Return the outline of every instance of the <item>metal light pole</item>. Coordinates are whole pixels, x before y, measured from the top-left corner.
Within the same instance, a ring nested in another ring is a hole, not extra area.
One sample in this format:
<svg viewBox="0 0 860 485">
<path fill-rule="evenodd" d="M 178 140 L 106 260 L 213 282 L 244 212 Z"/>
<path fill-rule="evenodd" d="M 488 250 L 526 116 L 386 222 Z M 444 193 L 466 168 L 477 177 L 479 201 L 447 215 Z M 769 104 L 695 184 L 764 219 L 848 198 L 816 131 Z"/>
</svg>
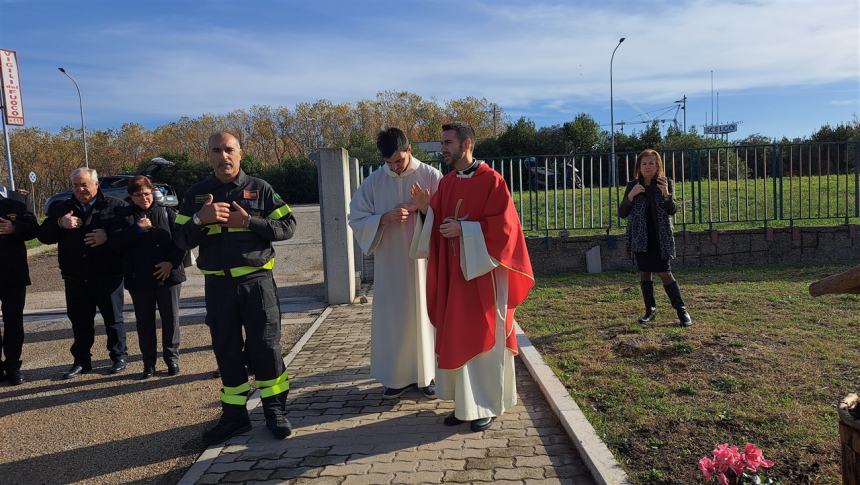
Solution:
<svg viewBox="0 0 860 485">
<path fill-rule="evenodd" d="M 618 42 L 612 53 L 610 64 L 610 113 L 611 119 L 610 128 L 611 132 L 610 181 L 611 185 L 609 194 L 610 200 L 610 207 L 612 207 L 612 194 L 617 185 L 617 167 L 615 151 L 614 128 L 615 127 L 614 118 L 613 82 L 613 66 L 614 56 L 617 50 L 624 41 L 626 37 L 621 37 Z M 610 228 L 612 218 L 610 215 Z"/>
<path fill-rule="evenodd" d="M 69 75 L 64 68 L 60 67 L 57 69 L 61 72 L 73 82 L 76 88 L 79 99 L 80 112 L 81 122 L 81 134 L 83 142 L 84 151 L 85 157 L 85 167 L 88 168 L 88 152 L 86 136 L 83 113 L 82 97 L 77 83 L 74 78 Z"/>
</svg>

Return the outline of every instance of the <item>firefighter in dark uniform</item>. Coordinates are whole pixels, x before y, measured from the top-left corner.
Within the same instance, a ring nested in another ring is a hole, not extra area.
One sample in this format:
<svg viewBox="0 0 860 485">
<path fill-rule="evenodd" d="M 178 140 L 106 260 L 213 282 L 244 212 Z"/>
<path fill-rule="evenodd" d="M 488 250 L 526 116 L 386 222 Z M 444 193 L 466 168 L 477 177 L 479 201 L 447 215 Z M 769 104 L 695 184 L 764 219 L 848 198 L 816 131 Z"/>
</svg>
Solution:
<svg viewBox="0 0 860 485">
<path fill-rule="evenodd" d="M 0 332 L 0 381 L 7 380 L 10 385 L 19 385 L 24 381 L 20 370 L 22 349 L 24 340 L 23 313 L 25 304 L 26 286 L 31 284 L 29 274 L 25 241 L 36 237 L 38 224 L 34 214 L 27 209 L 25 196 L 0 185 L 0 304 L 3 316 L 3 332 Z"/>
<path fill-rule="evenodd" d="M 250 430 L 251 426 L 246 407 L 250 386 L 243 350 L 244 345 L 261 397 L 267 426 L 276 438 L 284 440 L 291 432 L 291 426 L 286 417 L 286 399 L 289 387 L 288 377 L 283 364 L 280 342 L 281 335 L 279 302 L 272 273 L 275 254 L 271 242 L 292 238 L 296 222 L 291 210 L 266 181 L 246 175 L 240 168 L 242 152 L 238 139 L 231 134 L 222 132 L 211 135 L 208 144 L 208 155 L 214 175 L 189 188 L 176 219 L 176 245 L 187 251 L 199 245 L 198 267 L 205 276 L 206 317 L 223 386 L 220 395 L 223 412 L 219 422 L 202 436 L 207 445 L 221 442 L 234 435 Z"/>
</svg>

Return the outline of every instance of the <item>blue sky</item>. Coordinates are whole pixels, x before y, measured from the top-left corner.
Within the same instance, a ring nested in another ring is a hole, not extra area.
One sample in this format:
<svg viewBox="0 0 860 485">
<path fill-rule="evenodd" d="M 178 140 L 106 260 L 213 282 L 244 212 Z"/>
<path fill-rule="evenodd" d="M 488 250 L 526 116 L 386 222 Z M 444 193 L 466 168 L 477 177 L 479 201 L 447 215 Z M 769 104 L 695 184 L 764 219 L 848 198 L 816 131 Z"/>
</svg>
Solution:
<svg viewBox="0 0 860 485">
<path fill-rule="evenodd" d="M 742 121 L 737 137 L 758 133 L 770 136 L 807 136 L 825 123 L 838 124 L 860 116 L 860 9 L 856 0 L 634 1 L 402 1 L 92 1 L 0 0 L 0 47 L 18 51 L 27 124 L 51 130 L 79 123 L 78 100 L 71 82 L 56 70 L 63 65 L 81 86 L 88 129 L 118 128 L 123 122 L 139 122 L 150 128 L 183 116 L 228 112 L 258 104 L 294 106 L 298 102 L 326 98 L 339 103 L 371 98 L 381 89 L 406 90 L 442 101 L 467 96 L 485 97 L 498 103 L 512 119 L 525 115 L 541 126 L 569 121 L 577 112 L 587 112 L 609 129 L 609 59 L 619 37 L 627 37 L 614 57 L 615 121 L 635 122 L 653 116 L 684 94 L 688 95 L 687 124 L 700 127 L 710 112 L 710 70 L 720 96 L 719 121 Z"/>
</svg>

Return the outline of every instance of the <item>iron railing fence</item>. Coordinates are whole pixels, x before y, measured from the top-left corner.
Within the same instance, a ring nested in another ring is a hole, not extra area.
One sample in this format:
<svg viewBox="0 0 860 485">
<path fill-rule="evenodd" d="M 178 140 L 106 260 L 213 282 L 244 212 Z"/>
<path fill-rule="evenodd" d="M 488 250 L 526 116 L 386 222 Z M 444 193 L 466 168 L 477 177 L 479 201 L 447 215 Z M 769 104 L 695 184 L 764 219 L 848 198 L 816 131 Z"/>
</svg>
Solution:
<svg viewBox="0 0 860 485">
<path fill-rule="evenodd" d="M 716 227 L 786 225 L 805 223 L 848 223 L 860 216 L 860 141 L 746 145 L 712 148 L 662 150 L 666 174 L 673 182 L 678 209 L 673 221 L 682 230 L 712 229 Z M 505 179 L 512 194 L 526 232 L 531 235 L 553 235 L 558 233 L 610 231 L 624 227 L 625 221 L 617 217 L 617 206 L 627 183 L 634 178 L 636 152 L 618 152 L 616 156 L 617 164 L 616 183 L 612 181 L 609 153 L 590 153 L 569 155 L 514 156 L 483 159 Z M 378 166 L 362 168 L 362 179 Z M 439 162 L 431 162 L 436 168 L 444 169 Z"/>
</svg>

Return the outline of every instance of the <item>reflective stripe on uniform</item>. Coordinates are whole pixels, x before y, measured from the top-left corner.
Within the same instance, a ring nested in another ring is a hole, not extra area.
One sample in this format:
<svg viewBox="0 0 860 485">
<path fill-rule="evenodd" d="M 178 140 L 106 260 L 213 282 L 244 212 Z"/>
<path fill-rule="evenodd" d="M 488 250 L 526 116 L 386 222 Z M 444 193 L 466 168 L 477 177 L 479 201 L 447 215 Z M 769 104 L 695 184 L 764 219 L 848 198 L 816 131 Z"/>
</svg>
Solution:
<svg viewBox="0 0 860 485">
<path fill-rule="evenodd" d="M 248 228 L 240 227 L 235 228 L 233 227 L 229 227 L 227 232 L 233 233 L 238 232 L 250 232 L 252 231 Z"/>
<path fill-rule="evenodd" d="M 207 235 L 211 236 L 212 235 L 217 235 L 221 233 L 221 226 L 217 224 L 212 224 L 204 226 L 207 230 Z"/>
<path fill-rule="evenodd" d="M 262 266 L 258 267 L 250 266 L 245 266 L 235 267 L 230 269 L 230 275 L 233 277 L 239 277 L 263 270 L 273 270 L 275 259 L 272 258 Z M 201 273 L 205 275 L 216 276 L 224 276 L 225 274 L 223 270 L 210 270 L 200 269 Z"/>
<path fill-rule="evenodd" d="M 190 216 L 186 216 L 181 214 L 177 214 L 175 218 L 176 223 L 181 225 L 186 223 L 192 219 Z"/>
<path fill-rule="evenodd" d="M 243 394 L 248 392 L 250 389 L 250 384 L 247 382 L 238 386 L 232 387 L 228 387 L 226 386 L 221 389 L 220 398 L 223 403 L 234 405 L 245 405 L 247 401 L 247 395 Z"/>
<path fill-rule="evenodd" d="M 282 393 L 289 390 L 289 380 L 287 370 L 282 375 L 275 379 L 263 381 L 257 381 L 257 386 L 260 391 L 260 395 L 262 398 L 269 397 Z"/>
<path fill-rule="evenodd" d="M 284 204 L 284 205 L 276 209 L 269 214 L 266 218 L 271 219 L 278 220 L 291 213 L 291 209 L 288 205 Z"/>
</svg>

